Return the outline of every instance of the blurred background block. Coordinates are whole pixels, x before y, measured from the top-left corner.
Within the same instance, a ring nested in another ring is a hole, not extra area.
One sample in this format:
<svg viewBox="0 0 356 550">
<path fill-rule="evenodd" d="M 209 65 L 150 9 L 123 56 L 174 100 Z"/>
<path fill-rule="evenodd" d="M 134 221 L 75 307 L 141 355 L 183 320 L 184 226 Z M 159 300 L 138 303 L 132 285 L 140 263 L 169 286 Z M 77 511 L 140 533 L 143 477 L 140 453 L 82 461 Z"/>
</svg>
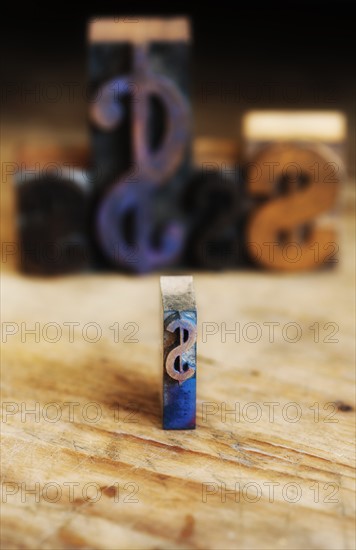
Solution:
<svg viewBox="0 0 356 550">
<path fill-rule="evenodd" d="M 345 150 L 347 135 L 346 117 L 343 112 L 333 111 L 310 111 L 299 110 L 297 111 L 252 111 L 245 114 L 242 121 L 242 134 L 244 138 L 244 150 L 247 157 L 251 156 L 258 150 L 271 143 L 278 143 L 289 142 L 306 144 L 311 143 L 326 145 L 337 153 L 341 160 L 345 162 Z"/>
<path fill-rule="evenodd" d="M 244 231 L 248 202 L 245 192 L 240 163 L 238 144 L 233 140 L 202 136 L 194 139 L 194 175 L 186 186 L 183 203 L 189 229 L 186 243 L 185 260 L 187 264 L 202 269 L 217 270 L 240 267 L 244 265 L 246 258 L 246 249 L 244 241 Z"/>
<path fill-rule="evenodd" d="M 346 121 L 343 113 L 322 111 L 260 111 L 246 113 L 243 122 L 247 190 L 255 202 L 248 224 L 247 237 L 250 254 L 256 264 L 271 268 L 292 271 L 317 268 L 324 265 L 336 265 L 339 248 L 334 215 L 340 184 L 345 181 L 344 163 L 346 136 Z"/>
<path fill-rule="evenodd" d="M 32 146 L 19 150 L 17 165 L 18 170 L 14 178 L 16 190 L 16 223 L 18 239 L 18 251 L 20 269 L 27 274 L 48 275 L 57 275 L 81 271 L 88 268 L 91 263 L 90 222 L 90 204 L 92 189 L 92 182 L 87 168 L 89 160 L 88 150 L 85 146 L 70 148 L 52 147 L 40 149 Z"/>
<path fill-rule="evenodd" d="M 92 95 L 89 110 L 92 127 L 93 162 L 98 172 L 97 186 L 98 204 L 96 231 L 100 248 L 113 264 L 138 272 L 144 272 L 176 262 L 183 247 L 183 226 L 179 225 L 175 203 L 190 174 L 191 109 L 189 104 L 190 86 L 190 27 L 188 18 L 142 18 L 134 23 L 112 19 L 92 21 L 89 25 L 89 73 Z M 159 197 L 151 200 L 156 188 L 164 188 Z M 141 223 L 139 217 L 146 220 Z"/>
</svg>

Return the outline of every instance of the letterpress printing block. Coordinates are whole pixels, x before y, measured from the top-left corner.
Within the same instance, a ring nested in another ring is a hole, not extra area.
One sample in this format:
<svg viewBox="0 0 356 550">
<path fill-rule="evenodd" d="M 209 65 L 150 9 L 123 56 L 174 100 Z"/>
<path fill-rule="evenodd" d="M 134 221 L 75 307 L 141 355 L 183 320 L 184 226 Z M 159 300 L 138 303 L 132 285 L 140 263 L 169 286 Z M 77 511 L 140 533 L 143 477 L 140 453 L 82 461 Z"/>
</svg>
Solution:
<svg viewBox="0 0 356 550">
<path fill-rule="evenodd" d="M 244 155 L 248 162 L 259 152 L 268 145 L 288 143 L 307 145 L 323 145 L 330 149 L 344 162 L 345 158 L 346 120 L 343 113 L 336 111 L 314 111 L 263 110 L 259 111 L 249 111 L 242 118 L 242 136 L 244 151 Z"/>
<path fill-rule="evenodd" d="M 342 159 L 345 135 L 345 119 L 341 113 L 333 112 L 251 112 L 244 118 L 244 132 L 246 155 L 247 190 L 256 204 L 248 222 L 246 235 L 249 252 L 255 263 L 273 269 L 291 271 L 310 269 L 337 263 L 338 246 L 334 215 L 341 181 L 344 176 L 344 168 Z"/>
<path fill-rule="evenodd" d="M 197 366 L 196 359 L 197 316 L 192 276 L 165 276 L 160 278 L 163 308 L 163 393 L 162 397 L 163 407 L 163 428 L 181 430 L 192 429 L 196 428 L 196 370 Z"/>
<path fill-rule="evenodd" d="M 98 171 L 97 187 L 98 203 L 96 226 L 98 243 L 109 260 L 118 266 L 138 272 L 145 272 L 176 261 L 183 246 L 183 228 L 175 206 L 177 196 L 190 172 L 190 113 L 188 79 L 189 40 L 190 36 L 189 23 L 185 18 L 140 18 L 130 23 L 106 19 L 92 22 L 89 27 L 89 47 L 92 100 L 90 106 L 90 118 L 92 126 L 94 161 Z M 160 193 L 162 186 L 167 189 Z M 136 259 L 132 261 L 133 253 Z"/>
<path fill-rule="evenodd" d="M 54 149 L 39 151 L 30 150 L 24 151 L 19 164 L 20 169 L 15 178 L 17 213 L 17 229 L 20 251 L 20 267 L 23 272 L 31 274 L 55 275 L 80 271 L 89 267 L 91 259 L 91 251 L 89 233 L 89 224 L 90 178 L 85 168 L 78 168 L 78 162 L 84 165 L 88 152 L 79 148 L 77 157 L 73 151 L 67 155 L 65 151 Z"/>
<path fill-rule="evenodd" d="M 244 190 L 244 184 L 239 163 L 236 142 L 214 138 L 198 138 L 194 143 L 194 158 L 195 172 L 186 187 L 183 204 L 189 223 L 189 230 L 186 244 L 185 257 L 188 264 L 197 267 L 216 270 L 231 268 L 244 265 L 247 257 L 244 245 L 244 232 L 248 203 Z"/>
</svg>

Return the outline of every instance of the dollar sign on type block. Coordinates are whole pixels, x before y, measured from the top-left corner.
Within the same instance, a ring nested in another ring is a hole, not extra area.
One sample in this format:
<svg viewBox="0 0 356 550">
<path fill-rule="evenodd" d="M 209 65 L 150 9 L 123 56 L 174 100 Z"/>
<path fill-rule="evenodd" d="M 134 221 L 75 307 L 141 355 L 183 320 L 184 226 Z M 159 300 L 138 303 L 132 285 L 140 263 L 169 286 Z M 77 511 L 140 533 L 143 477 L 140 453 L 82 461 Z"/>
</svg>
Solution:
<svg viewBox="0 0 356 550">
<path fill-rule="evenodd" d="M 124 181 L 116 185 L 110 190 L 109 194 L 103 201 L 97 213 L 97 221 L 102 237 L 102 250 L 117 263 L 137 272 L 143 273 L 165 264 L 168 258 L 179 254 L 181 247 L 181 242 L 183 234 L 182 228 L 178 222 L 171 222 L 165 226 L 164 230 L 160 236 L 159 246 L 152 246 L 150 231 L 151 221 L 153 216 L 156 196 L 156 189 L 151 182 L 138 182 Z"/>
<path fill-rule="evenodd" d="M 336 232 L 330 219 L 318 224 L 319 218 L 329 212 L 335 206 L 342 176 L 342 162 L 327 148 L 287 144 L 274 144 L 262 150 L 255 158 L 248 175 L 248 190 L 252 196 L 264 199 L 263 203 L 255 209 L 248 223 L 247 232 L 247 246 L 250 253 L 257 263 L 272 269 L 290 271 L 313 269 L 325 263 L 335 263 L 338 248 Z"/>
<path fill-rule="evenodd" d="M 148 40 L 134 41 L 130 46 L 131 67 L 126 74 L 117 74 L 101 82 L 96 93 L 96 100 L 91 103 L 90 118 L 96 133 L 111 146 L 107 136 L 117 139 L 117 130 L 126 125 L 128 130 L 126 137 L 120 139 L 117 143 L 129 142 L 130 165 L 123 169 L 123 164 L 116 166 L 117 172 L 110 175 L 104 166 L 103 186 L 105 190 L 100 199 L 96 220 L 96 227 L 99 244 L 107 257 L 115 264 L 139 272 L 145 272 L 173 262 L 177 259 L 182 249 L 184 232 L 182 224 L 174 219 L 173 201 L 169 204 L 166 192 L 164 204 L 155 198 L 156 193 L 161 193 L 160 188 L 169 186 L 173 199 L 188 168 L 188 154 L 190 142 L 190 108 L 184 93 L 170 75 L 162 75 L 157 68 L 162 69 L 162 55 L 152 52 L 152 42 L 160 42 L 160 36 Z M 128 218 L 131 218 L 130 232 L 122 230 Z M 151 20 L 143 20 L 137 24 L 152 26 Z M 181 45 L 179 41 L 168 45 L 168 50 Z M 136 261 L 132 262 L 132 248 L 136 249 Z M 121 207 L 117 201 L 121 201 L 125 206 Z M 134 181 L 135 190 L 130 191 Z M 126 193 L 130 198 L 125 201 Z M 99 142 L 96 136 L 94 143 Z M 129 97 L 129 103 L 124 103 Z"/>
<path fill-rule="evenodd" d="M 161 277 L 161 287 L 164 312 L 163 333 L 163 429 L 194 429 L 196 421 L 196 359 L 197 319 L 195 301 L 192 283 L 192 277 L 182 276 Z"/>
<path fill-rule="evenodd" d="M 166 371 L 172 379 L 177 380 L 180 385 L 195 374 L 195 366 L 194 361 L 191 360 L 188 354 L 196 340 L 196 327 L 189 318 L 184 318 L 182 313 L 178 318 L 170 320 L 166 327 L 166 330 L 172 333 L 178 331 L 180 344 L 176 346 L 168 353 L 166 360 Z"/>
</svg>

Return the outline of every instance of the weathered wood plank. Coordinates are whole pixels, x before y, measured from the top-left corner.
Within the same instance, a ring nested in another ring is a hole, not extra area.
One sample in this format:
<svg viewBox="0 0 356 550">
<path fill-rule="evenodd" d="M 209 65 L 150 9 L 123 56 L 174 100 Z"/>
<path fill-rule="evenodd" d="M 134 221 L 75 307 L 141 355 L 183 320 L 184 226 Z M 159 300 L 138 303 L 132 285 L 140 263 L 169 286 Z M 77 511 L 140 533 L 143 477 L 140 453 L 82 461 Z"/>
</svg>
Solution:
<svg viewBox="0 0 356 550">
<path fill-rule="evenodd" d="M 194 275 L 198 314 L 198 385 L 197 430 L 189 433 L 162 431 L 159 391 L 161 380 L 161 308 L 158 276 L 135 278 L 126 276 L 92 274 L 55 279 L 27 278 L 10 269 L 12 262 L 3 263 L 2 292 L 2 527 L 1 532 L 3 548 L 156 548 L 351 549 L 355 548 L 354 391 L 354 317 L 350 304 L 354 295 L 354 218 L 350 206 L 354 197 L 347 186 L 342 231 L 342 260 L 334 271 L 284 275 L 252 272 Z M 293 343 L 293 327 L 285 329 L 289 322 L 298 324 L 302 332 L 300 340 Z M 240 322 L 240 342 L 235 342 L 235 335 L 222 332 L 234 328 Z M 40 331 L 39 342 L 24 330 L 34 328 L 37 321 Z M 273 343 L 269 337 L 268 322 L 278 322 Z M 61 330 L 61 338 L 55 343 L 56 327 L 47 323 L 57 323 Z M 254 327 L 262 329 L 261 338 L 254 343 Z M 95 343 L 95 326 L 87 323 L 97 323 L 102 332 Z M 227 413 L 240 405 L 240 417 Z M 9 225 L 2 237 L 11 240 Z M 301 415 L 297 422 L 287 421 L 297 413 Z M 69 324 L 74 322 L 72 339 L 70 343 Z M 316 322 L 319 327 L 319 342 L 315 341 Z M 256 421 L 251 420 L 258 410 L 262 416 Z M 262 497 L 252 502 L 259 489 Z M 36 412 L 25 416 L 25 408 Z M 11 203 L 9 194 L 4 207 Z"/>
</svg>

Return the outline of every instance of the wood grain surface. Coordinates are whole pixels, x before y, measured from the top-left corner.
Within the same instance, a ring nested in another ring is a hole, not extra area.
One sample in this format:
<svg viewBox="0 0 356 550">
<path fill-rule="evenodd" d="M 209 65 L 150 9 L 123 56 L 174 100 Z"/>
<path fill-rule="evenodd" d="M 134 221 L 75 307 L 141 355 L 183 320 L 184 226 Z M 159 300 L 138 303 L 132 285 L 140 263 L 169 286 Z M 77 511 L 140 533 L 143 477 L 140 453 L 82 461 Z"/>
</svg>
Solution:
<svg viewBox="0 0 356 550">
<path fill-rule="evenodd" d="M 290 275 L 240 271 L 218 274 L 195 274 L 194 282 L 198 309 L 198 416 L 195 432 L 162 431 L 159 395 L 161 380 L 161 308 L 158 274 L 140 278 L 114 274 L 89 274 L 51 279 L 27 278 L 16 272 L 10 261 L 2 260 L 2 504 L 2 548 L 199 549 L 355 549 L 354 344 L 354 254 L 352 196 L 348 187 L 343 202 L 341 262 L 335 270 Z M 223 335 L 224 322 L 228 330 L 240 322 L 240 342 L 231 334 Z M 277 323 L 273 339 L 268 332 L 271 321 Z M 25 333 L 37 324 L 39 335 Z M 6 196 L 4 207 L 7 213 L 11 200 Z M 301 338 L 293 343 L 298 330 Z"/>
</svg>

